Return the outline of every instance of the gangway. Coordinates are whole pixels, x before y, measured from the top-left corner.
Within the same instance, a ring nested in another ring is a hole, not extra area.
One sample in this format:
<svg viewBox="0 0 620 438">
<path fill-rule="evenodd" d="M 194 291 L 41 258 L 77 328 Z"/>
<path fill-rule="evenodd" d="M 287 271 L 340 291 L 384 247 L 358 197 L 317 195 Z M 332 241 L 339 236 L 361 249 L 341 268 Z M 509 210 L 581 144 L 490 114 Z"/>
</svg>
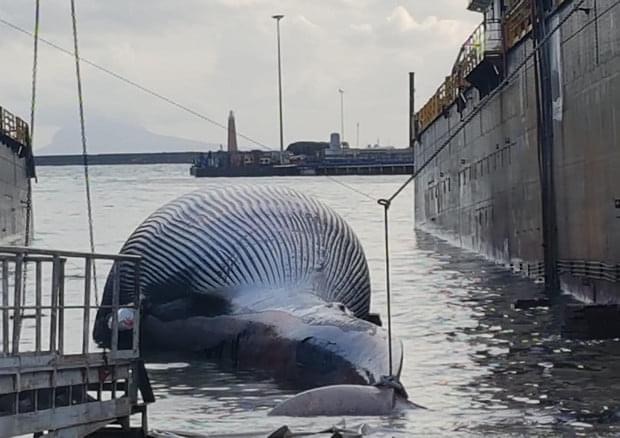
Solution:
<svg viewBox="0 0 620 438">
<path fill-rule="evenodd" d="M 146 404 L 153 400 L 144 366 L 140 359 L 139 338 L 140 328 L 140 288 L 138 277 L 140 270 L 140 258 L 135 256 L 85 253 L 68 251 L 12 247 L 0 247 L 1 340 L 0 351 L 0 437 L 30 434 L 57 437 L 79 437 L 105 430 L 124 436 L 145 436 L 147 428 Z M 111 349 L 106 351 L 97 348 L 91 340 L 94 313 L 101 307 L 93 298 L 93 266 L 96 262 L 100 265 L 110 264 L 113 290 L 111 327 L 112 333 Z M 135 264 L 134 302 L 128 305 L 119 305 L 120 276 L 117 261 Z M 119 330 L 118 311 L 123 308 L 132 308 L 135 314 L 130 346 L 125 349 L 119 348 Z M 131 429 L 130 417 L 134 414 L 142 414 L 139 426 Z"/>
</svg>

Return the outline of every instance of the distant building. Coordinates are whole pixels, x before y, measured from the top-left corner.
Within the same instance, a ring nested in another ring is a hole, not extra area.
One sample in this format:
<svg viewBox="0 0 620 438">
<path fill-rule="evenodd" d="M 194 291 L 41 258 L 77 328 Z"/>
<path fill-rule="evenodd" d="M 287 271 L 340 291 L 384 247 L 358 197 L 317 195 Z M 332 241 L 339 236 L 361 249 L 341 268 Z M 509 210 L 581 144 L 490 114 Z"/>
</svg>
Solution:
<svg viewBox="0 0 620 438">
<path fill-rule="evenodd" d="M 338 155 L 342 153 L 342 145 L 341 138 L 339 133 L 332 133 L 330 136 L 330 140 L 329 147 L 325 152 L 326 157 L 327 156 L 332 155 Z"/>
<path fill-rule="evenodd" d="M 299 157 L 310 159 L 322 159 L 324 156 L 324 151 L 330 147 L 329 142 L 303 141 L 292 143 L 287 147 L 286 151 L 294 156 Z"/>
</svg>

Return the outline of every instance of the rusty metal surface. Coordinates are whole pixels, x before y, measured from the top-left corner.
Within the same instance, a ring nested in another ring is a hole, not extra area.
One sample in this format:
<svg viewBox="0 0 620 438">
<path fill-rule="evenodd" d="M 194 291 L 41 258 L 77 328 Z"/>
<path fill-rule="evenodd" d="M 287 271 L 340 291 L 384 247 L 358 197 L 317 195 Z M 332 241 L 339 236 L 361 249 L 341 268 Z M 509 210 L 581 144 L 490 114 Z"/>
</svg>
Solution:
<svg viewBox="0 0 620 438">
<path fill-rule="evenodd" d="M 620 289 L 615 268 L 620 262 L 620 136 L 620 53 L 616 44 L 620 37 L 620 7 L 614 7 L 614 0 L 598 0 L 597 13 L 574 13 L 562 28 L 556 40 L 552 39 L 550 53 L 559 68 L 554 80 L 561 81 L 561 87 L 554 88 L 554 166 L 559 248 L 560 270 L 563 288 L 578 296 L 591 300 L 620 301 Z M 476 251 L 498 262 L 508 265 L 539 266 L 542 260 L 541 207 L 536 120 L 535 78 L 532 65 L 528 65 L 499 95 L 492 99 L 452 142 L 416 180 L 416 226 L 441 236 L 453 243 Z M 415 149 L 415 162 L 421 163 L 426 161 L 460 120 L 456 105 L 452 105 L 423 132 Z M 517 43 L 508 54 L 506 62 L 509 73 L 532 49 L 531 40 L 525 39 Z M 468 100 L 464 115 L 479 102 L 478 91 L 471 89 L 465 93 Z M 569 13 L 573 2 L 565 1 L 566 6 L 555 9 L 558 19 Z M 584 284 L 583 278 L 590 279 L 592 284 Z"/>
<path fill-rule="evenodd" d="M 28 179 L 25 158 L 20 158 L 18 152 L 5 143 L 0 136 L 0 244 L 5 243 L 21 241 L 23 243 L 26 218 L 26 204 Z"/>
<path fill-rule="evenodd" d="M 20 144 L 24 146 L 29 146 L 29 127 L 27 123 L 4 108 L 0 107 L 0 134 L 18 142 Z"/>
</svg>

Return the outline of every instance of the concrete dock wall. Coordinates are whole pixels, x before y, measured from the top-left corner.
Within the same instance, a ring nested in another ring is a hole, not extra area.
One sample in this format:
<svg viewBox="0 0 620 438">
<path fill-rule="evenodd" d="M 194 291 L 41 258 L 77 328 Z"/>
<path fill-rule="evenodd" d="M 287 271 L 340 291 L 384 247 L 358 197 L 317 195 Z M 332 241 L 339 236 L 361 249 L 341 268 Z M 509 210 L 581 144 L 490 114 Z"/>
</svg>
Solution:
<svg viewBox="0 0 620 438">
<path fill-rule="evenodd" d="M 536 104 L 533 63 L 530 63 L 503 92 L 490 101 L 416 179 L 416 226 L 439 235 L 458 245 L 481 253 L 494 260 L 523 267 L 535 271 L 542 262 L 541 204 L 536 129 Z M 422 133 L 415 155 L 416 166 L 422 164 L 444 143 L 446 138 L 477 105 L 479 98 L 477 90 L 471 88 L 467 94 L 468 104 L 462 114 L 453 106 Z M 512 50 L 508 60 L 509 69 L 520 63 L 533 47 L 529 40 Z"/>
<path fill-rule="evenodd" d="M 618 301 L 620 296 L 620 142 L 620 7 L 615 0 L 598 0 L 587 6 L 593 8 L 589 14 L 579 13 L 567 21 L 561 32 L 561 75 L 563 80 L 562 107 L 554 122 L 554 151 L 557 221 L 559 240 L 559 259 L 573 262 L 577 266 L 583 263 L 588 265 L 589 275 L 571 275 L 569 271 L 560 275 L 564 288 L 586 300 L 599 302 Z M 617 281 L 600 280 L 602 274 Z"/>
<path fill-rule="evenodd" d="M 24 158 L 19 158 L 18 154 L 4 142 L 0 136 L 0 244 L 15 243 L 23 243 L 26 219 L 27 182 L 28 182 Z"/>
<path fill-rule="evenodd" d="M 555 80 L 562 87 L 554 86 L 554 171 L 559 249 L 558 257 L 562 263 L 561 276 L 563 287 L 584 299 L 596 301 L 620 301 L 620 140 L 618 131 L 620 126 L 620 7 L 614 7 L 615 0 L 596 0 L 596 11 L 575 13 L 549 43 Z M 543 275 L 542 214 L 537 132 L 537 109 L 534 64 L 532 60 L 516 76 L 512 82 L 486 105 L 416 179 L 415 200 L 416 226 L 536 278 Z M 461 115 L 454 104 L 421 134 L 415 149 L 415 166 L 420 166 L 442 145 L 464 117 L 477 107 L 480 100 L 476 89 L 467 91 L 467 106 Z M 508 53 L 506 61 L 507 72 L 513 72 L 533 48 L 531 38 L 526 38 Z M 549 22 L 552 28 L 575 5 L 569 1 Z M 583 264 L 590 266 L 583 275 Z"/>
</svg>

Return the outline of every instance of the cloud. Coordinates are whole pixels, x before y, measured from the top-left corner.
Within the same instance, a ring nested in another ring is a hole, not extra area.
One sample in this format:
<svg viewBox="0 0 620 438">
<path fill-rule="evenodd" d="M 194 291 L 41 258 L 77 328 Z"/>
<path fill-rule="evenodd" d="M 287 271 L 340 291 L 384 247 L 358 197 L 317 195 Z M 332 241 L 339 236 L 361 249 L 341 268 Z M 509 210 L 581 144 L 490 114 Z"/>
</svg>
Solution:
<svg viewBox="0 0 620 438">
<path fill-rule="evenodd" d="M 443 18 L 433 15 L 428 16 L 421 20 L 417 19 L 406 7 L 399 5 L 392 10 L 390 14 L 375 26 L 367 24 L 355 27 L 353 29 L 366 33 L 373 32 L 377 39 L 378 44 L 389 47 L 396 47 L 400 48 L 413 47 L 424 45 L 425 49 L 434 48 L 448 48 L 454 51 L 454 46 L 462 43 L 473 30 L 469 23 L 453 19 Z"/>
<path fill-rule="evenodd" d="M 445 0 L 404 0 L 389 2 L 382 0 L 189 0 L 177 1 L 165 0 L 81 0 L 78 4 L 81 55 L 225 124 L 228 110 L 235 109 L 239 130 L 263 143 L 278 145 L 278 125 L 275 22 L 270 16 L 280 12 L 287 16 L 281 21 L 286 141 L 321 140 L 340 127 L 338 87 L 346 89 L 346 131 L 353 134 L 357 122 L 361 124 L 362 144 L 390 138 L 397 145 L 407 145 L 407 72 L 417 71 L 418 104 L 431 94 L 449 71 L 460 45 L 482 17 L 465 11 L 465 1 Z M 85 65 L 83 69 L 87 124 L 97 125 L 102 118 L 120 120 L 158 134 L 188 138 L 205 143 L 224 143 L 227 132 Z M 77 117 L 74 69 L 72 58 L 42 45 L 39 75 L 39 102 L 37 114 L 38 148 L 50 142 L 55 132 L 74 123 Z M 29 111 L 32 40 L 0 25 L 0 50 L 11 65 L 0 83 L 0 104 L 25 117 Z M 72 43 L 68 1 L 48 0 L 43 4 L 41 35 L 70 49 Z M 33 12 L 31 3 L 12 1 L 0 5 L 0 17 L 26 28 L 32 28 Z M 106 131 L 92 126 L 93 135 L 104 136 Z M 96 144 L 105 144 L 105 139 L 95 139 Z"/>
</svg>

